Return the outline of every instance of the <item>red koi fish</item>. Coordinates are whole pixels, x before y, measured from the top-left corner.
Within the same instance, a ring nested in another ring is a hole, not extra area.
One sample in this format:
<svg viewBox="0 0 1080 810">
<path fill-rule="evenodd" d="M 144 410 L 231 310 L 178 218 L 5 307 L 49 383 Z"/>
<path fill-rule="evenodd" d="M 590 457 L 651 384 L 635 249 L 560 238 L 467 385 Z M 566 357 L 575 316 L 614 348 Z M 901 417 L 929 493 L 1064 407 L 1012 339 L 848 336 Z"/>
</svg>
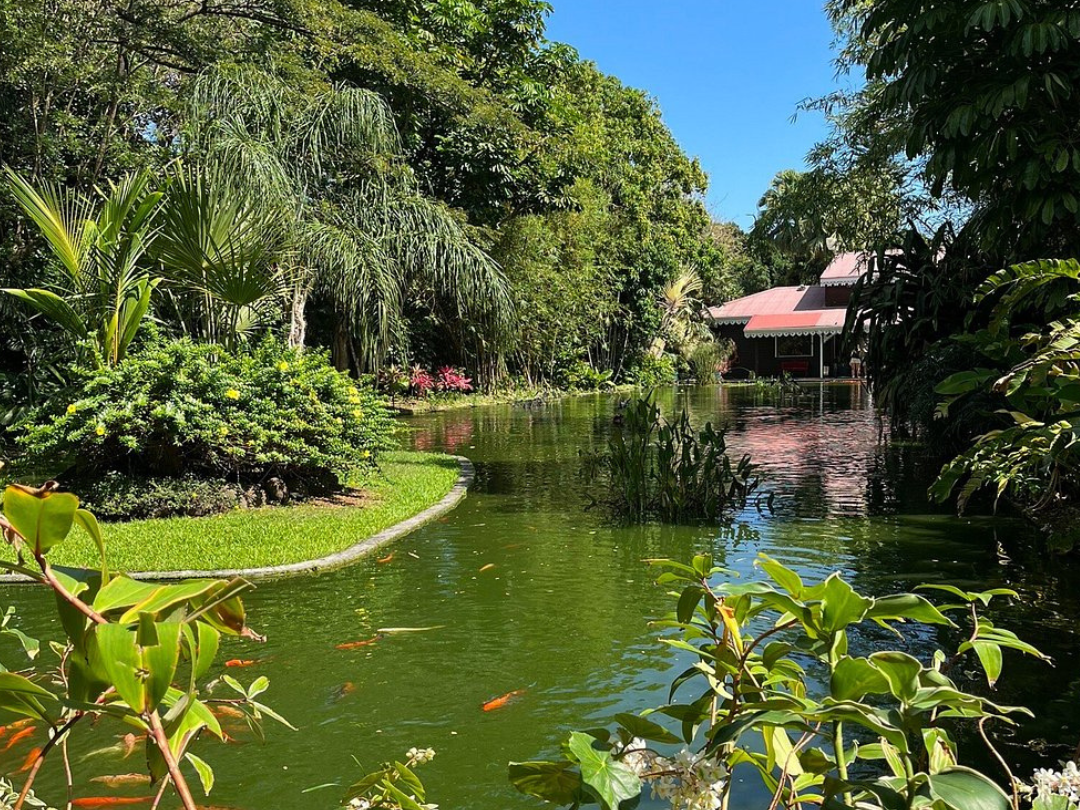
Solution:
<svg viewBox="0 0 1080 810">
<path fill-rule="evenodd" d="M 499 697 L 494 698 L 482 704 L 482 710 L 485 712 L 496 710 L 504 707 L 514 699 L 519 696 L 525 693 L 526 690 L 522 689 L 509 692 Z"/>
<path fill-rule="evenodd" d="M 74 799 L 70 802 L 73 807 L 88 808 L 98 808 L 140 804 L 148 803 L 152 801 L 154 797 L 83 797 Z"/>
<path fill-rule="evenodd" d="M 18 770 L 17 773 L 23 773 L 31 769 L 43 750 L 39 747 L 34 747 L 28 754 L 22 765 Z"/>
<path fill-rule="evenodd" d="M 225 667 L 230 668 L 245 668 L 261 663 L 257 660 L 232 659 L 225 662 Z"/>
<path fill-rule="evenodd" d="M 341 650 L 353 650 L 372 645 L 376 643 L 383 638 L 383 634 L 377 634 L 369 639 L 351 642 L 348 642 L 336 645 L 336 649 Z"/>
<path fill-rule="evenodd" d="M 392 552 L 385 557 L 377 559 L 376 562 L 379 564 L 383 564 L 390 563 L 394 558 L 394 553 Z"/>
<path fill-rule="evenodd" d="M 36 730 L 36 726 L 31 726 L 18 732 L 11 737 L 3 750 L 5 752 L 9 750 L 19 742 L 24 739 L 32 735 Z"/>
</svg>

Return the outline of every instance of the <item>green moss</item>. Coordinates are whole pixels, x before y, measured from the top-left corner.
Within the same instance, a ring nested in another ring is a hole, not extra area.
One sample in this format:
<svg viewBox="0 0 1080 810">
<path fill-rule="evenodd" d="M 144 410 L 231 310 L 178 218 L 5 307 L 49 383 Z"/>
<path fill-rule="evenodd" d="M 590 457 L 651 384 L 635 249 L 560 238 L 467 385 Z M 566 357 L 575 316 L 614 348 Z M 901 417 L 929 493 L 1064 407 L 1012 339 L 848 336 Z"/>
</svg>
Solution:
<svg viewBox="0 0 1080 810">
<path fill-rule="evenodd" d="M 381 456 L 381 471 L 356 484 L 366 493 L 361 505 L 305 505 L 244 510 L 203 518 L 174 518 L 103 525 L 110 567 L 125 571 L 234 568 L 279 565 L 314 559 L 342 550 L 435 504 L 452 489 L 460 470 L 452 456 L 411 452 L 389 452 Z M 50 554 L 51 562 L 62 565 L 94 566 L 96 554 L 91 541 L 76 529 L 66 543 Z"/>
</svg>

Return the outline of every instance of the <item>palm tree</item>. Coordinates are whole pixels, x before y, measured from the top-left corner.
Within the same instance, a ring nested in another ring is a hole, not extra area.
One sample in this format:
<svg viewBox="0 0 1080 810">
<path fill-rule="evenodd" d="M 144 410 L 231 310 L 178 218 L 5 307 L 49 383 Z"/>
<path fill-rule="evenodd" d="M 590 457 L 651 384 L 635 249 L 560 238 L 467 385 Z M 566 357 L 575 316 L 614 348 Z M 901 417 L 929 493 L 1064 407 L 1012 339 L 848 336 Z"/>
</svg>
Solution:
<svg viewBox="0 0 1080 810">
<path fill-rule="evenodd" d="M 150 307 L 151 296 L 159 280 L 151 275 L 146 253 L 157 231 L 155 224 L 161 193 L 149 191 L 147 173 L 132 174 L 105 190 L 96 189 L 93 197 L 55 186 L 35 187 L 6 166 L 4 181 L 22 209 L 43 234 L 54 258 L 43 288 L 5 289 L 61 328 L 78 346 L 88 341 L 93 348 L 91 362 L 113 366 L 123 359 Z"/>
<path fill-rule="evenodd" d="M 660 334 L 653 341 L 650 351 L 654 357 L 660 357 L 665 350 L 668 336 L 673 338 L 677 344 L 681 345 L 687 341 L 693 330 L 694 316 L 699 306 L 698 296 L 702 289 L 703 283 L 697 271 L 692 268 L 685 268 L 658 293 L 657 300 L 661 315 Z"/>
<path fill-rule="evenodd" d="M 507 281 L 498 265 L 470 241 L 465 228 L 448 209 L 422 196 L 399 154 L 400 144 L 389 106 L 372 92 L 342 85 L 320 86 L 302 93 L 265 72 L 249 68 L 227 68 L 204 73 L 194 81 L 189 98 L 188 148 L 194 157 L 222 177 L 228 177 L 243 197 L 256 202 L 281 232 L 278 278 L 288 278 L 289 340 L 293 346 L 303 346 L 307 337 L 308 301 L 314 294 L 332 304 L 339 326 L 358 347 L 360 365 L 375 366 L 391 348 L 405 344 L 405 301 L 418 299 L 440 315 L 478 355 L 500 350 L 509 336 L 512 310 Z"/>
</svg>

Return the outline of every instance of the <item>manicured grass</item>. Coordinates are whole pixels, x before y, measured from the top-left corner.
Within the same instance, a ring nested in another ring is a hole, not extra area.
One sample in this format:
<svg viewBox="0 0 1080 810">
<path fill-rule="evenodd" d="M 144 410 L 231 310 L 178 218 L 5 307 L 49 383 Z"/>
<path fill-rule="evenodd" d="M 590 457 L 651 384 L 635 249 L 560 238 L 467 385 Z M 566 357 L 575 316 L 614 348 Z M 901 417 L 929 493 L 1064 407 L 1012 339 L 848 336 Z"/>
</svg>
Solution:
<svg viewBox="0 0 1080 810">
<path fill-rule="evenodd" d="M 280 565 L 319 558 L 348 547 L 433 505 L 449 492 L 460 474 L 457 460 L 447 455 L 398 451 L 383 455 L 381 462 L 382 473 L 362 482 L 363 497 L 359 505 L 310 504 L 235 511 L 205 518 L 176 518 L 105 524 L 103 528 L 110 568 L 123 571 L 237 568 Z M 59 565 L 96 566 L 96 552 L 92 542 L 76 528 L 66 543 L 49 554 L 52 562 Z"/>
</svg>

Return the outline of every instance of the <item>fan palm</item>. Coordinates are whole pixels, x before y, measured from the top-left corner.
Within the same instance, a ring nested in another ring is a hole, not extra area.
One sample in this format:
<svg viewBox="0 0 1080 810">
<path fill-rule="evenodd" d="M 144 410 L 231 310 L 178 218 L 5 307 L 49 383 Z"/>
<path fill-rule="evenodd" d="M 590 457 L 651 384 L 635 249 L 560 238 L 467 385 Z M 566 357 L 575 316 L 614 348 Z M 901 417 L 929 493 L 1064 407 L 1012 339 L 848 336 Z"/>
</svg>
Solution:
<svg viewBox="0 0 1080 810">
<path fill-rule="evenodd" d="M 4 289 L 56 324 L 79 345 L 90 342 L 94 362 L 114 365 L 123 359 L 149 309 L 151 296 L 159 280 L 151 275 L 145 252 L 156 234 L 155 220 L 162 194 L 149 190 L 147 173 L 132 174 L 105 190 L 96 189 L 94 198 L 55 185 L 36 188 L 9 168 L 4 169 L 5 183 L 25 213 L 38 228 L 55 258 L 43 288 Z"/>
<path fill-rule="evenodd" d="M 470 241 L 464 228 L 444 207 L 421 196 L 398 154 L 401 145 L 389 108 L 377 94 L 337 84 L 301 93 L 263 71 L 235 67 L 206 72 L 196 79 L 190 92 L 188 141 L 197 158 L 242 187 L 247 197 L 272 214 L 282 235 L 279 264 L 289 267 L 290 343 L 301 347 L 306 339 L 307 301 L 312 294 L 326 298 L 360 349 L 362 363 L 373 366 L 393 347 L 403 345 L 406 333 L 405 301 L 420 299 L 444 316 L 448 324 L 468 334 L 476 351 L 489 351 L 507 339 L 512 312 L 507 283 L 499 266 Z"/>
</svg>

